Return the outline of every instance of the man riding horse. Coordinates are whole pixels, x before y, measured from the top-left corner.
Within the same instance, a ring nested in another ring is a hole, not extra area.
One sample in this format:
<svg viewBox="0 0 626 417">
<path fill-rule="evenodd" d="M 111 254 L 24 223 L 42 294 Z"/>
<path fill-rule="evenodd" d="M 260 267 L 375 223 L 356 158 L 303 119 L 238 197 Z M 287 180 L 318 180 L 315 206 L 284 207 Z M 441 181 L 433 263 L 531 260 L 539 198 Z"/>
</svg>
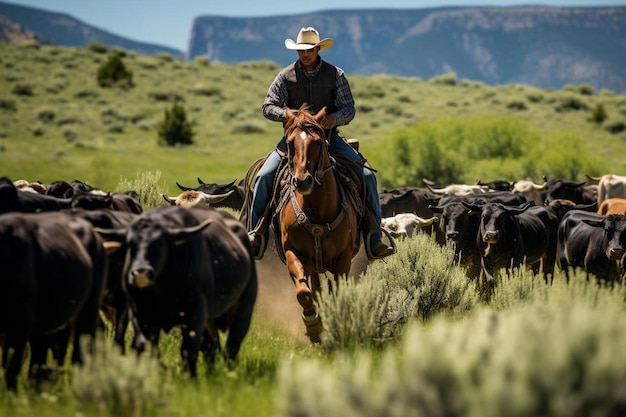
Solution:
<svg viewBox="0 0 626 417">
<path fill-rule="evenodd" d="M 289 38 L 285 40 L 285 48 L 297 51 L 299 59 L 282 70 L 276 77 L 269 89 L 262 107 L 263 114 L 268 119 L 285 123 L 286 119 L 286 108 L 297 109 L 306 103 L 313 115 L 326 106 L 326 115 L 318 122 L 326 130 L 330 153 L 354 162 L 360 171 L 358 177 L 362 177 L 365 187 L 365 207 L 361 224 L 367 254 L 370 259 L 380 259 L 395 253 L 395 245 L 391 241 L 389 245 L 382 240 L 381 213 L 376 180 L 374 173 L 368 166 L 365 159 L 339 133 L 337 127 L 348 124 L 355 116 L 355 105 L 349 84 L 343 70 L 322 60 L 318 52 L 331 48 L 334 42 L 331 38 L 321 40 L 318 31 L 311 27 L 301 29 L 295 42 Z M 267 210 L 272 198 L 275 178 L 282 159 L 286 153 L 286 139 L 284 135 L 275 150 L 270 153 L 256 175 L 253 186 L 253 198 L 248 219 L 249 236 L 256 259 L 261 259 L 265 250 L 267 230 L 271 220 Z"/>
</svg>

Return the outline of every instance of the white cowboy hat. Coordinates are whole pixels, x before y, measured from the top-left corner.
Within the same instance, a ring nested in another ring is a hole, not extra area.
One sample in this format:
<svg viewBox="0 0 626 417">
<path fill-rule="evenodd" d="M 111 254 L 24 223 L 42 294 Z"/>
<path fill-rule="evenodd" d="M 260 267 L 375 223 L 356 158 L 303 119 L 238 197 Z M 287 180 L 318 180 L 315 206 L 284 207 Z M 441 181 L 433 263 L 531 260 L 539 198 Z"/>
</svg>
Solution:
<svg viewBox="0 0 626 417">
<path fill-rule="evenodd" d="M 305 28 L 302 28 L 299 32 L 295 42 L 291 39 L 285 39 L 285 45 L 287 49 L 296 50 L 307 50 L 319 46 L 321 51 L 331 48 L 334 43 L 333 39 L 327 38 L 320 40 L 318 31 L 312 27 Z"/>
</svg>

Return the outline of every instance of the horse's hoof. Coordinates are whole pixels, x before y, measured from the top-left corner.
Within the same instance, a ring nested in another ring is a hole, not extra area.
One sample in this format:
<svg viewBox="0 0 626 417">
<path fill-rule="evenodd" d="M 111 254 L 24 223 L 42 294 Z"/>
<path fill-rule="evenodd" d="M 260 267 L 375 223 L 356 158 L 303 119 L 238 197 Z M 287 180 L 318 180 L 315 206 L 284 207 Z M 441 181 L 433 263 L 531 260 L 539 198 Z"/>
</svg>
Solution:
<svg viewBox="0 0 626 417">
<path fill-rule="evenodd" d="M 306 327 L 306 335 L 308 336 L 312 343 L 320 343 L 321 341 L 320 335 L 321 335 L 323 329 L 321 319 L 317 312 L 310 315 L 303 314 L 302 318 Z"/>
</svg>

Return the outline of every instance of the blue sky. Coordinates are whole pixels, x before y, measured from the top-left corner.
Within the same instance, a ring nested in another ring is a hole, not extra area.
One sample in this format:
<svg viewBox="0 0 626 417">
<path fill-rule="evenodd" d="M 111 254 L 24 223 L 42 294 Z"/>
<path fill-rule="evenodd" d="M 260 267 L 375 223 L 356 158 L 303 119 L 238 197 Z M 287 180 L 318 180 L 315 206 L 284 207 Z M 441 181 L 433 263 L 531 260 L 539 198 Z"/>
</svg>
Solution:
<svg viewBox="0 0 626 417">
<path fill-rule="evenodd" d="M 136 41 L 148 42 L 185 50 L 194 18 L 199 16 L 208 15 L 239 17 L 251 17 L 300 14 L 315 11 L 341 9 L 356 9 L 385 8 L 404 9 L 427 8 L 447 6 L 503 6 L 536 4 L 562 7 L 575 6 L 626 6 L 626 0 L 540 0 L 536 1 L 494 0 L 344 0 L 318 0 L 313 2 L 298 0 L 272 0 L 268 1 L 250 0 L 238 1 L 228 0 L 33 0 L 1 0 L 9 3 L 68 14 L 88 24 Z M 285 33 L 286 38 L 297 35 Z"/>
</svg>

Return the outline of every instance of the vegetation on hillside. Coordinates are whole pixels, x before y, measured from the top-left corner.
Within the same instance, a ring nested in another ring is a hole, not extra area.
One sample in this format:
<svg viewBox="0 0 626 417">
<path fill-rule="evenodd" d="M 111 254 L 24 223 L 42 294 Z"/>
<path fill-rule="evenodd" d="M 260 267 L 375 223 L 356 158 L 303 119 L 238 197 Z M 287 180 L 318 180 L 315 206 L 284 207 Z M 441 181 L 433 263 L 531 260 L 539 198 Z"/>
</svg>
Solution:
<svg viewBox="0 0 626 417">
<path fill-rule="evenodd" d="M 174 182 L 193 183 L 198 176 L 217 183 L 243 178 L 249 165 L 273 147 L 282 133 L 282 127 L 263 118 L 260 108 L 268 87 L 280 68 L 273 62 L 254 62 L 226 65 L 202 59 L 186 62 L 164 54 L 144 56 L 98 44 L 87 48 L 42 46 L 33 41 L 15 45 L 0 44 L 0 90 L 7 92 L 0 99 L 0 165 L 8 177 L 45 181 L 81 179 L 102 189 L 112 189 L 123 178 L 132 178 L 142 171 L 162 171 L 167 194 L 176 190 Z M 523 85 L 488 86 L 446 74 L 427 80 L 388 76 L 349 76 L 357 104 L 357 117 L 340 131 L 346 137 L 360 139 L 363 154 L 379 172 L 380 188 L 404 185 L 421 185 L 421 176 L 443 183 L 450 181 L 469 182 L 499 178 L 514 180 L 522 176 L 539 181 L 544 177 L 568 176 L 584 181 L 584 174 L 626 173 L 626 162 L 620 153 L 626 141 L 626 97 L 606 91 L 594 92 L 590 85 L 568 86 L 560 91 L 549 91 Z M 173 149 L 159 145 L 158 132 L 166 111 L 175 104 L 182 108 L 193 131 L 193 144 Z M 112 59 L 132 83 L 132 88 L 100 87 L 97 73 Z"/>
</svg>

